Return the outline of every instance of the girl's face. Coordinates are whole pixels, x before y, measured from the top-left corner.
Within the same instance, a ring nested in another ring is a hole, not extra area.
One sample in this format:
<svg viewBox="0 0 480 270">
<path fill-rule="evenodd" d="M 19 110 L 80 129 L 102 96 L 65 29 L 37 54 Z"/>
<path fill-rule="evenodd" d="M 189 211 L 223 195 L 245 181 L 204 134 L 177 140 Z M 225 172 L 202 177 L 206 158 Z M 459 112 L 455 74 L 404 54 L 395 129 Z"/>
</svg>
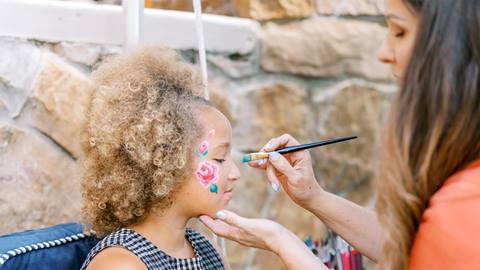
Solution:
<svg viewBox="0 0 480 270">
<path fill-rule="evenodd" d="M 185 201 L 188 208 L 192 210 L 191 214 L 196 215 L 206 214 L 214 216 L 216 212 L 226 207 L 233 196 L 234 190 L 234 182 L 240 178 L 240 173 L 238 168 L 232 159 L 231 154 L 231 141 L 232 133 L 231 126 L 227 118 L 216 109 L 209 107 L 205 107 L 198 110 L 200 119 L 203 126 L 203 133 L 200 139 L 194 146 L 194 151 L 193 174 L 187 182 L 185 186 L 183 194 L 188 197 Z"/>
<path fill-rule="evenodd" d="M 413 9 L 408 6 L 403 0 L 385 0 L 385 15 L 388 28 L 388 32 L 387 37 L 382 46 L 378 56 L 379 60 L 392 66 L 392 72 L 398 83 L 402 81 L 413 50 L 417 33 L 419 20 L 417 15 Z"/>
</svg>

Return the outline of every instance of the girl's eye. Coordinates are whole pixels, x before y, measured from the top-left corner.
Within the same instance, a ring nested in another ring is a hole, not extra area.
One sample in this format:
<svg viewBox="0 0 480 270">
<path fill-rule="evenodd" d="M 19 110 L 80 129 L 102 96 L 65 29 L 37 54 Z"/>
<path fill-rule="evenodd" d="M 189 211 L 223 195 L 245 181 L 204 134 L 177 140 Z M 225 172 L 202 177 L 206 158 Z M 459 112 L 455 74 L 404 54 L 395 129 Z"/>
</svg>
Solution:
<svg viewBox="0 0 480 270">
<path fill-rule="evenodd" d="M 227 160 L 223 159 L 214 159 L 215 161 L 221 164 L 225 162 Z"/>
</svg>

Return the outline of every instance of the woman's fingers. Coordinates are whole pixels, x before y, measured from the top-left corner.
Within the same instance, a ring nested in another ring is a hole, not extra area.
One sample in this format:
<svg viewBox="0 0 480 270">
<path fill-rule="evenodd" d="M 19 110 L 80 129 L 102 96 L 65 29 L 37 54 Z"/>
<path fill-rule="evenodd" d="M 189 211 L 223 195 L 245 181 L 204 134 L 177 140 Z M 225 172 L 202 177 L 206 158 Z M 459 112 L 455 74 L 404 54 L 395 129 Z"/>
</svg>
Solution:
<svg viewBox="0 0 480 270">
<path fill-rule="evenodd" d="M 248 164 L 249 166 L 254 168 L 261 169 L 265 170 L 266 169 L 266 165 L 267 163 L 266 159 L 262 159 L 260 160 L 252 161 L 248 162 Z"/>
<path fill-rule="evenodd" d="M 276 150 L 280 148 L 291 146 L 299 145 L 299 142 L 289 134 L 285 134 L 283 135 L 272 139 L 261 149 L 266 152 L 271 152 Z"/>
<path fill-rule="evenodd" d="M 264 146 L 263 146 L 259 152 L 272 152 L 280 148 L 286 147 L 289 146 L 299 145 L 298 141 L 288 134 L 284 134 L 284 135 L 272 139 Z M 247 163 L 251 167 L 261 169 L 266 169 L 267 167 L 267 159 L 260 159 L 262 160 L 251 161 Z"/>
<path fill-rule="evenodd" d="M 208 216 L 204 215 L 199 217 L 201 218 L 200 219 L 203 224 L 209 229 L 217 235 L 226 238 L 230 239 L 235 240 L 238 235 L 238 228 L 234 227 L 219 219 L 214 220 Z"/>
<path fill-rule="evenodd" d="M 229 224 L 239 228 L 244 228 L 244 229 L 249 227 L 249 224 L 248 219 L 242 217 L 230 211 L 226 210 L 221 210 L 216 213 L 216 217 L 221 220 Z"/>
<path fill-rule="evenodd" d="M 277 192 L 280 190 L 280 182 L 275 172 L 275 169 L 272 164 L 268 164 L 267 167 L 267 177 L 271 184 L 273 190 Z"/>
<path fill-rule="evenodd" d="M 217 219 L 213 219 L 207 216 L 201 216 L 200 219 L 211 231 L 220 236 L 237 242 L 243 245 L 269 250 L 273 250 L 272 248 L 278 243 L 277 236 L 279 236 L 279 232 L 282 232 L 281 225 L 272 221 L 264 219 L 248 219 L 240 216 L 230 211 L 222 210 L 217 213 Z"/>
<path fill-rule="evenodd" d="M 288 180 L 289 181 L 295 181 L 298 177 L 298 173 L 292 166 L 287 159 L 280 154 L 274 152 L 270 154 L 269 165 L 270 163 L 272 168 L 273 167 L 271 170 L 267 175 L 271 181 L 272 181 L 276 180 L 278 183 L 278 178 L 277 178 L 274 170 L 276 170 L 285 176 Z"/>
<path fill-rule="evenodd" d="M 203 215 L 199 217 L 200 221 L 208 228 L 212 231 L 217 234 L 220 234 L 222 231 L 222 229 L 220 225 L 217 221 L 206 215 Z"/>
</svg>

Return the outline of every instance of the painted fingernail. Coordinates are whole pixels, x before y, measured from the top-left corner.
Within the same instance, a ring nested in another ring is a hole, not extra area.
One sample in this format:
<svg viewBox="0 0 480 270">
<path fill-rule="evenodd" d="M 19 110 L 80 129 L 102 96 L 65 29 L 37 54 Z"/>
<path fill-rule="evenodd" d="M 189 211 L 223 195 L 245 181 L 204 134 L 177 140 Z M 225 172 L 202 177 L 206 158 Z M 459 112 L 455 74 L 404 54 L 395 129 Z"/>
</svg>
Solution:
<svg viewBox="0 0 480 270">
<path fill-rule="evenodd" d="M 279 159 L 280 155 L 280 154 L 276 152 L 272 152 L 271 154 L 270 152 L 269 158 L 270 160 L 275 161 Z"/>
<path fill-rule="evenodd" d="M 275 182 L 273 182 L 271 183 L 272 189 L 276 192 L 280 191 L 279 190 L 279 184 Z"/>
<path fill-rule="evenodd" d="M 218 211 L 216 214 L 216 217 L 219 219 L 224 220 L 226 217 L 226 213 L 222 211 Z"/>
<path fill-rule="evenodd" d="M 257 165 L 261 166 L 262 165 L 266 162 L 265 161 L 264 159 L 261 159 L 257 161 Z"/>
</svg>

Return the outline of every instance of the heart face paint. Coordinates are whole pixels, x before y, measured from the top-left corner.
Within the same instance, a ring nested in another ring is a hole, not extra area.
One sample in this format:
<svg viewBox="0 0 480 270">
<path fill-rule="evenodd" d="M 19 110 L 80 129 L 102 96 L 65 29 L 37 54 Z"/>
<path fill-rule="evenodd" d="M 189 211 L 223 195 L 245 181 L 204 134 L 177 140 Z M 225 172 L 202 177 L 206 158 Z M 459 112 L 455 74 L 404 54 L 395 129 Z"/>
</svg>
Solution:
<svg viewBox="0 0 480 270">
<path fill-rule="evenodd" d="M 219 167 L 215 164 L 209 161 L 203 161 L 199 163 L 199 166 L 196 172 L 196 176 L 197 178 L 204 187 L 207 188 L 210 184 L 214 184 L 218 179 L 219 173 Z"/>
<path fill-rule="evenodd" d="M 210 192 L 214 193 L 218 193 L 218 186 L 215 184 L 219 177 L 219 167 L 215 164 L 207 160 L 203 160 L 208 154 L 209 145 L 208 140 L 212 139 L 215 134 L 215 130 L 212 129 L 208 134 L 207 139 L 201 143 L 195 151 L 195 154 L 202 160 L 199 164 L 198 168 L 195 174 L 197 178 L 204 188 L 209 188 Z"/>
<path fill-rule="evenodd" d="M 215 134 L 215 130 L 213 128 L 209 133 L 207 139 L 208 140 L 212 139 Z"/>
</svg>

